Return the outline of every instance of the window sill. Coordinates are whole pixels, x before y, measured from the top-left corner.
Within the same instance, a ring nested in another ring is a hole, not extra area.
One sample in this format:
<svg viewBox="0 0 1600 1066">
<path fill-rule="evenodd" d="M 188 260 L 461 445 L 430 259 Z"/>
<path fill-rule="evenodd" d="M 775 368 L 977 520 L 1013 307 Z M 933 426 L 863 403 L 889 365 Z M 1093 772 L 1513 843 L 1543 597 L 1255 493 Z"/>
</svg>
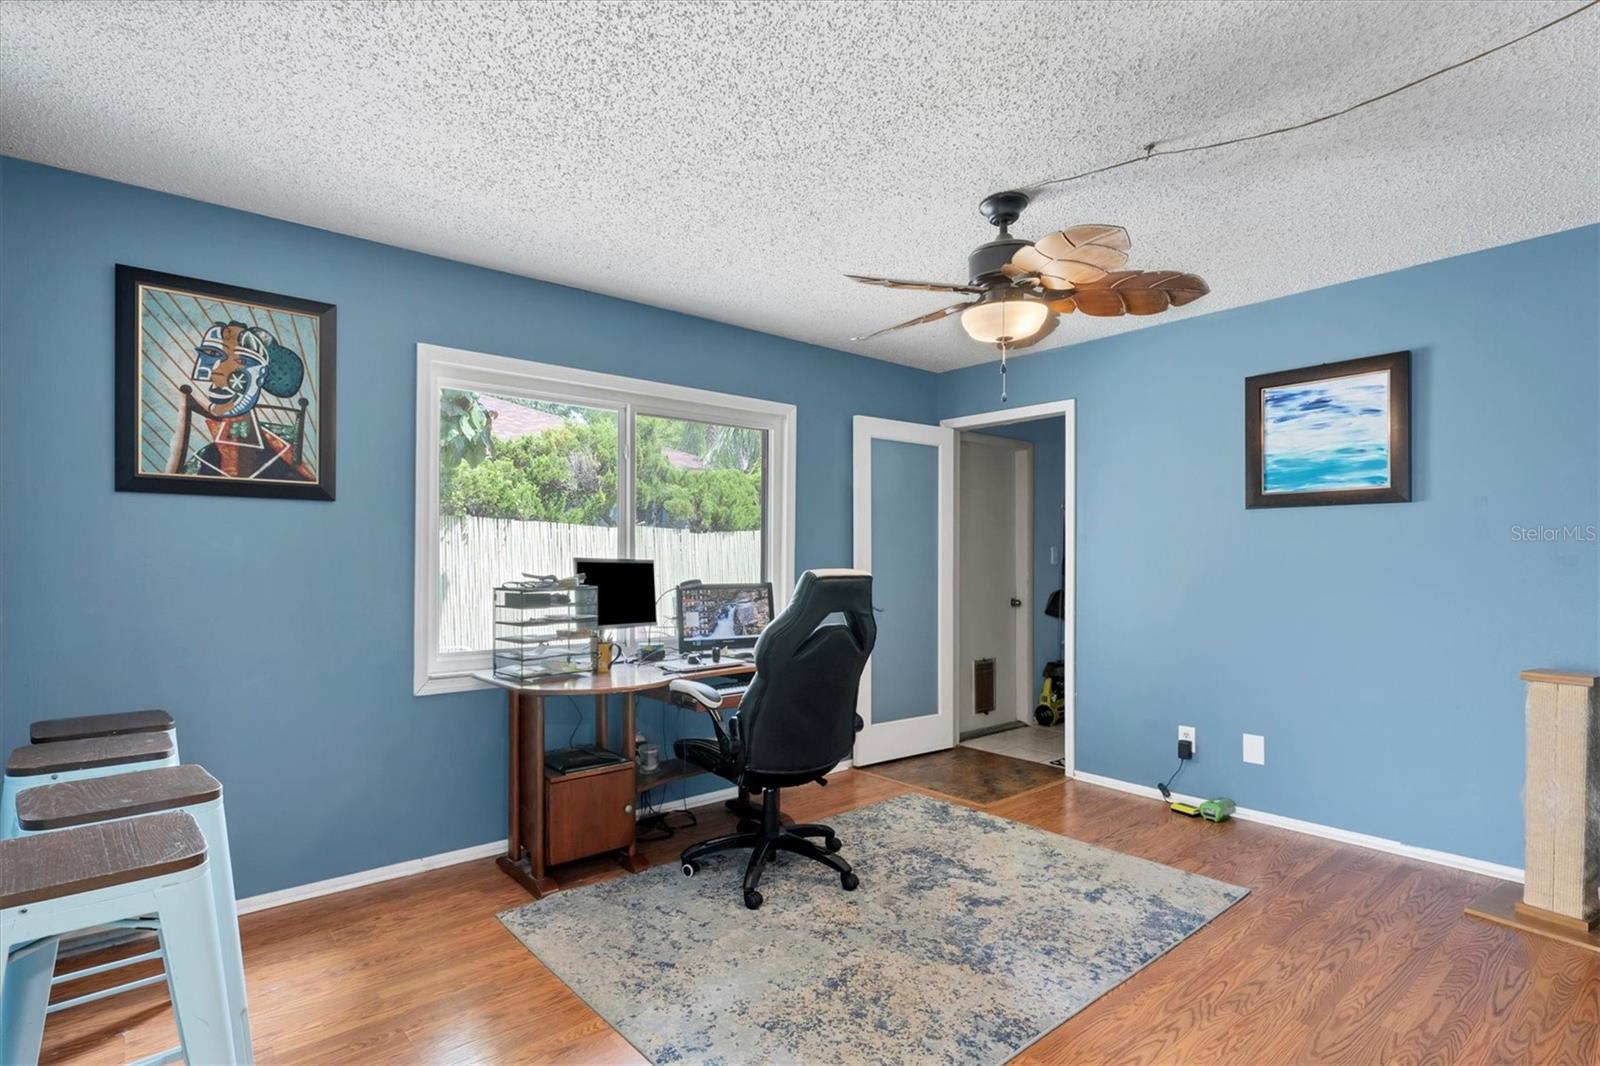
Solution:
<svg viewBox="0 0 1600 1066">
<path fill-rule="evenodd" d="M 497 687 L 473 676 L 469 673 L 431 676 L 415 686 L 414 695 L 423 696 L 491 689 Z"/>
</svg>

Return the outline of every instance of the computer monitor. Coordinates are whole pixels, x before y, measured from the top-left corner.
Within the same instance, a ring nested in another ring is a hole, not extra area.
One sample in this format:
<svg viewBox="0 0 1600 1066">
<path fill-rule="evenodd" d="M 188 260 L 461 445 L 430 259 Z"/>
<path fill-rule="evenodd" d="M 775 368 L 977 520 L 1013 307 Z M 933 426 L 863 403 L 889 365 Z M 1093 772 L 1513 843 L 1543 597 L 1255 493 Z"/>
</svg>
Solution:
<svg viewBox="0 0 1600 1066">
<path fill-rule="evenodd" d="M 584 575 L 584 583 L 597 587 L 598 623 L 599 627 L 650 625 L 656 623 L 656 599 L 653 561 L 575 558 L 573 572 Z"/>
<path fill-rule="evenodd" d="M 683 652 L 706 650 L 716 647 L 749 647 L 755 644 L 761 632 L 772 621 L 772 593 L 770 583 L 749 584 L 706 584 L 680 588 L 678 616 L 679 648 Z"/>
</svg>

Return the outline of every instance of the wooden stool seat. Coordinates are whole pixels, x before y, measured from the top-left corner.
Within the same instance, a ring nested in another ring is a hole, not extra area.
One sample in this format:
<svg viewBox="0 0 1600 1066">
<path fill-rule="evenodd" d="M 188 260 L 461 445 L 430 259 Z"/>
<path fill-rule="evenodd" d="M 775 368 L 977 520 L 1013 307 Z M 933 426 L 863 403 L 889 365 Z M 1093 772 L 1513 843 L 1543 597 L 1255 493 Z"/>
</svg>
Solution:
<svg viewBox="0 0 1600 1066">
<path fill-rule="evenodd" d="M 170 758 L 174 745 L 169 734 L 161 732 L 114 735 L 23 746 L 13 750 L 6 764 L 6 775 L 15 778 L 94 769 L 126 764 L 153 761 Z"/>
<path fill-rule="evenodd" d="M 0 841 L 0 909 L 7 909 L 148 879 L 199 866 L 207 860 L 206 840 L 193 816 L 179 811 L 166 813 L 78 827 L 57 832 Z"/>
<path fill-rule="evenodd" d="M 169 731 L 175 728 L 174 720 L 167 711 L 159 709 L 146 709 L 127 712 L 89 715 L 36 721 L 32 723 L 30 729 L 30 741 L 35 744 L 130 734 Z"/>
<path fill-rule="evenodd" d="M 220 799 L 223 786 L 200 765 L 183 764 L 34 787 L 18 794 L 17 815 L 21 829 L 30 832 L 54 831 L 87 824 L 177 809 Z"/>
</svg>

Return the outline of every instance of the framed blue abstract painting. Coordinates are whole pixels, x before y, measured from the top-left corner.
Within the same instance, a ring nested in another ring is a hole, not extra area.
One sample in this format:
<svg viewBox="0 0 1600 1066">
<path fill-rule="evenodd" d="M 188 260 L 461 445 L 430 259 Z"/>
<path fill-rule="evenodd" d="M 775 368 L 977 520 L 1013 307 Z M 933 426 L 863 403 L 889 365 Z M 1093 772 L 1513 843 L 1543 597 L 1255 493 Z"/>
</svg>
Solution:
<svg viewBox="0 0 1600 1066">
<path fill-rule="evenodd" d="M 1251 508 L 1410 501 L 1410 351 L 1253 376 L 1246 380 L 1246 507 Z"/>
</svg>

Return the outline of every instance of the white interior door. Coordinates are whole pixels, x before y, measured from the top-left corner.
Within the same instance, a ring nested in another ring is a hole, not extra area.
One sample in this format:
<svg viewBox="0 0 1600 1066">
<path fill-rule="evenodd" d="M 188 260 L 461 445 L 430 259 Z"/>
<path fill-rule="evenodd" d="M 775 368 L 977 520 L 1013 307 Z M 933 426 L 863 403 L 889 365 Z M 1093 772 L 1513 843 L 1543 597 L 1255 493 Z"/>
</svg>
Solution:
<svg viewBox="0 0 1600 1066">
<path fill-rule="evenodd" d="M 854 565 L 873 574 L 878 640 L 861 681 L 859 711 L 866 725 L 856 738 L 854 761 L 864 765 L 952 747 L 955 737 L 954 515 L 955 439 L 952 429 L 859 416 L 854 418 Z"/>
</svg>

